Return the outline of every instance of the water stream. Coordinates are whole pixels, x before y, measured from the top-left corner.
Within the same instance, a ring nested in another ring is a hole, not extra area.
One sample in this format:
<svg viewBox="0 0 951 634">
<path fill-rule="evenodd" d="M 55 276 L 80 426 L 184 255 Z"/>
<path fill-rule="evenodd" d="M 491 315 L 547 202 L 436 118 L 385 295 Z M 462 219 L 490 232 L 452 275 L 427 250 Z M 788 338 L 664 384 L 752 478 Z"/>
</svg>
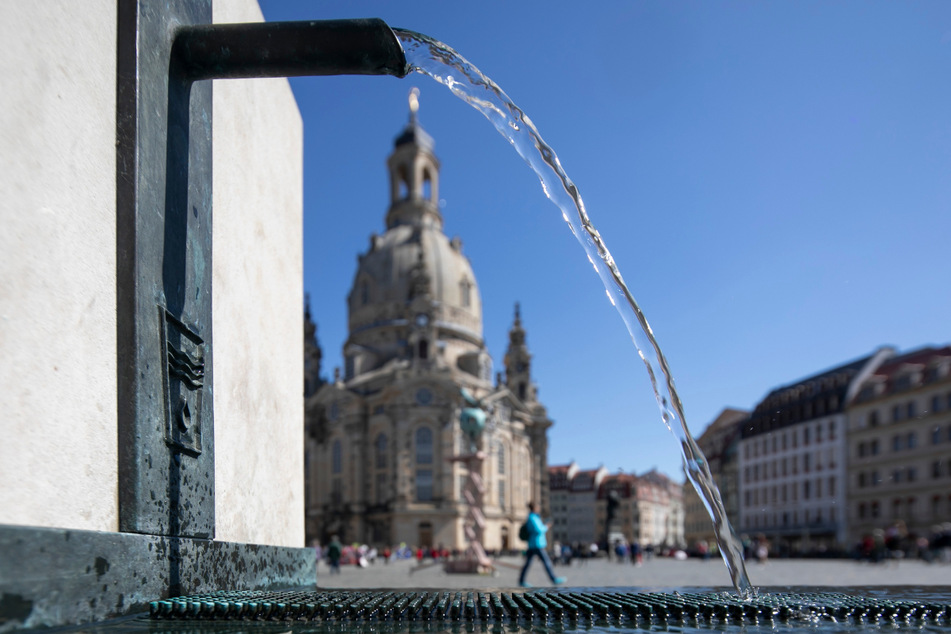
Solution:
<svg viewBox="0 0 951 634">
<path fill-rule="evenodd" d="M 454 94 L 483 114 L 510 143 L 535 172 L 547 197 L 558 206 L 572 233 L 583 247 L 591 264 L 601 279 L 609 299 L 618 311 L 647 370 L 663 421 L 679 442 L 686 474 L 700 496 L 713 522 L 718 545 L 736 591 L 743 597 L 751 596 L 752 591 L 743 559 L 742 548 L 727 518 L 720 494 L 702 452 L 689 432 L 681 403 L 667 362 L 640 307 L 624 282 L 622 276 L 601 236 L 590 220 L 578 189 L 564 171 L 556 154 L 545 142 L 527 115 L 489 78 L 447 45 L 415 32 L 395 29 L 403 46 L 407 60 L 414 70 L 430 77 L 449 88 Z"/>
</svg>

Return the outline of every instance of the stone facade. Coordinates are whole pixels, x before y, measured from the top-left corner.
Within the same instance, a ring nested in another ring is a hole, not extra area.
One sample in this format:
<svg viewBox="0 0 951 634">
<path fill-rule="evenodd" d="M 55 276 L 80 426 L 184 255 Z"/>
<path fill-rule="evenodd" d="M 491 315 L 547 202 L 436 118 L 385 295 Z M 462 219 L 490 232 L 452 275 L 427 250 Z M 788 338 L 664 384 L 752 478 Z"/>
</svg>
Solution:
<svg viewBox="0 0 951 634">
<path fill-rule="evenodd" d="M 549 466 L 549 494 L 552 525 L 549 533 L 551 541 L 570 542 L 569 535 L 569 519 L 570 485 L 572 480 L 578 469 L 577 463 L 573 462 L 567 465 Z"/>
<path fill-rule="evenodd" d="M 737 453 L 741 423 L 748 418 L 750 412 L 726 407 L 705 430 L 697 440 L 697 444 L 703 452 L 721 497 L 727 517 L 732 525 L 736 525 L 739 516 L 738 461 Z M 685 509 L 684 536 L 689 548 L 696 548 L 702 541 L 711 547 L 716 543 L 712 520 L 694 487 L 689 482 L 684 485 L 684 505 Z"/>
<path fill-rule="evenodd" d="M 849 544 L 854 545 L 879 530 L 892 532 L 902 538 L 928 537 L 935 531 L 934 526 L 951 521 L 951 378 L 951 347 L 926 347 L 895 357 L 884 364 L 863 383 L 848 417 L 848 494 Z"/>
<path fill-rule="evenodd" d="M 486 454 L 481 476 L 484 485 L 485 549 L 507 551 L 521 546 L 515 538 L 532 499 L 548 514 L 547 429 L 552 425 L 532 383 L 531 358 L 517 305 L 504 362 L 505 376 L 492 377 L 492 360 L 483 341 L 481 297 L 471 265 L 463 254 L 461 240 L 446 238 L 439 206 L 439 164 L 432 139 L 419 124 L 414 110 L 387 161 L 391 199 L 383 235 L 372 235 L 369 251 L 361 255 L 348 300 L 349 336 L 344 346 L 345 369 L 306 400 L 307 538 L 325 543 L 335 533 L 344 543 L 356 541 L 381 546 L 398 544 L 465 549 L 465 464 L 451 459 L 478 449 Z M 458 425 L 463 404 L 462 388 L 482 401 L 489 417 L 478 447 L 473 447 Z"/>
<path fill-rule="evenodd" d="M 662 473 L 653 470 L 639 477 L 637 489 L 637 515 L 639 519 L 640 533 L 637 537 L 641 544 L 651 545 L 664 549 L 685 548 L 684 531 L 684 516 L 683 487 Z"/>
<path fill-rule="evenodd" d="M 597 498 L 599 489 L 604 478 L 608 476 L 608 470 L 601 466 L 595 469 L 577 470 L 569 481 L 566 512 L 567 522 L 566 541 L 583 545 L 593 543 L 599 543 L 603 536 L 603 530 L 599 532 L 597 517 Z"/>
<path fill-rule="evenodd" d="M 683 487 L 665 475 L 654 470 L 640 476 L 624 473 L 610 474 L 603 466 L 588 470 L 579 469 L 575 462 L 549 467 L 549 478 L 552 515 L 551 541 L 579 545 L 585 553 L 588 545 L 595 542 L 602 549 L 619 541 L 663 548 L 682 548 L 684 544 L 684 518 Z M 613 507 L 613 516 L 608 520 L 609 505 Z"/>
<path fill-rule="evenodd" d="M 739 462 L 742 495 L 738 531 L 761 535 L 771 540 L 776 551 L 802 553 L 840 550 L 845 547 L 847 521 L 845 509 L 841 502 L 846 497 L 846 425 L 848 408 L 863 381 L 894 353 L 893 349 L 885 347 L 865 357 L 773 390 L 756 407 L 741 431 Z"/>
</svg>

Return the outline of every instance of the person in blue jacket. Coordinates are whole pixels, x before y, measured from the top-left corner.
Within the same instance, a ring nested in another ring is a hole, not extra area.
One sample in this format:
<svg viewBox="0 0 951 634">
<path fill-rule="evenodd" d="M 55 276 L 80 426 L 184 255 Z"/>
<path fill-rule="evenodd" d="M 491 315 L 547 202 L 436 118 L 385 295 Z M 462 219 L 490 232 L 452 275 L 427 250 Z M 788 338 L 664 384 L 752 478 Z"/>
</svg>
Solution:
<svg viewBox="0 0 951 634">
<path fill-rule="evenodd" d="M 552 582 L 557 585 L 565 583 L 566 579 L 562 577 L 555 577 L 551 562 L 546 550 L 547 542 L 545 534 L 549 528 L 536 512 L 535 502 L 529 502 L 529 515 L 527 521 L 529 537 L 525 563 L 521 571 L 519 581 L 520 587 L 533 587 L 525 581 L 528 570 L 533 558 L 537 556 L 541 559 L 548 575 Z"/>
</svg>

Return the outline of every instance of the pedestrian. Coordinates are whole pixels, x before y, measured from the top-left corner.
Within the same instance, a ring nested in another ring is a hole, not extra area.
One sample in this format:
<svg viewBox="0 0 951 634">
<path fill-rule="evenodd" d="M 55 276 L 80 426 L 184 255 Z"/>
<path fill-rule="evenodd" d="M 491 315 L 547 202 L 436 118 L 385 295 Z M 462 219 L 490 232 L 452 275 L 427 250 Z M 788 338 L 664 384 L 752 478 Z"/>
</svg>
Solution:
<svg viewBox="0 0 951 634">
<path fill-rule="evenodd" d="M 330 568 L 330 574 L 340 574 L 340 561 L 342 553 L 342 547 L 337 535 L 332 535 L 330 544 L 327 549 L 327 555 Z"/>
<path fill-rule="evenodd" d="M 525 579 L 532 560 L 536 556 L 540 558 L 551 581 L 558 586 L 567 580 L 563 577 L 556 577 L 549 557 L 546 550 L 547 542 L 545 535 L 551 523 L 545 524 L 536 512 L 535 502 L 528 503 L 529 515 L 526 522 L 528 529 L 528 546 L 525 563 L 520 574 L 519 583 L 521 587 L 532 587 Z"/>
<path fill-rule="evenodd" d="M 570 566 L 572 561 L 573 555 L 573 550 L 571 544 L 566 543 L 562 545 L 561 555 L 562 559 L 565 565 Z"/>
<path fill-rule="evenodd" d="M 632 545 L 632 553 L 631 555 L 632 563 L 637 566 L 641 566 L 643 563 L 643 555 L 641 547 L 639 542 L 635 541 Z"/>
<path fill-rule="evenodd" d="M 765 564 L 768 562 L 768 543 L 765 535 L 760 535 L 755 550 L 755 557 L 758 563 Z"/>
<path fill-rule="evenodd" d="M 316 566 L 319 570 L 319 564 L 322 558 L 323 554 L 323 550 L 321 546 L 319 541 L 314 540 L 314 545 Z"/>
</svg>

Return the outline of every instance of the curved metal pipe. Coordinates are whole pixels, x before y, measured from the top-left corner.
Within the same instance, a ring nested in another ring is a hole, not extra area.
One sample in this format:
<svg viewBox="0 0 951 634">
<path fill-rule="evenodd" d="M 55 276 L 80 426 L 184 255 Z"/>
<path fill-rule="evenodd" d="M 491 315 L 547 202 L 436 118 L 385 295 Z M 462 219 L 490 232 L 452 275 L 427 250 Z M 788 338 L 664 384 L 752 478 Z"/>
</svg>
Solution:
<svg viewBox="0 0 951 634">
<path fill-rule="evenodd" d="M 193 81 L 206 79 L 341 75 L 345 74 L 406 76 L 410 70 L 397 37 L 383 19 L 362 19 L 235 24 L 212 24 L 181 27 L 176 33 L 171 53 L 171 71 L 183 79 Z"/>
</svg>

